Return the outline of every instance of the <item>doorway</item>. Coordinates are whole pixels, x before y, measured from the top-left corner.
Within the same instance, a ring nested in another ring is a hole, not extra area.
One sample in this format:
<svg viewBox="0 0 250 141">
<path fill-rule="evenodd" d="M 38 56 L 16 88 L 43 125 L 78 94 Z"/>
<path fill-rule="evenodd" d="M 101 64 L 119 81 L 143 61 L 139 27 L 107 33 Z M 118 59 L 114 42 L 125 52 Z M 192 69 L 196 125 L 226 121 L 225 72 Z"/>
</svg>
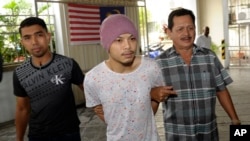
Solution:
<svg viewBox="0 0 250 141">
<path fill-rule="evenodd" d="M 250 29 L 250 25 L 249 23 L 245 23 L 243 24 L 238 24 L 230 25 L 229 28 L 229 43 L 228 48 L 230 59 L 230 66 L 238 66 L 242 67 L 246 66 L 250 66 Z"/>
</svg>

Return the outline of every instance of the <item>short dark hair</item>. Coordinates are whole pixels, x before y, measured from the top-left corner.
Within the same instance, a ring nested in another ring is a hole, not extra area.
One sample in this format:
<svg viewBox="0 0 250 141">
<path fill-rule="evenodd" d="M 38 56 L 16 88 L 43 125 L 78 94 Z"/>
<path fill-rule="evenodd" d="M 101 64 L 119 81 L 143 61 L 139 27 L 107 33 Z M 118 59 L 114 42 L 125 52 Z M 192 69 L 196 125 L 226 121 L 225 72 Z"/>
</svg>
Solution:
<svg viewBox="0 0 250 141">
<path fill-rule="evenodd" d="M 36 17 L 29 17 L 25 19 L 20 23 L 19 32 L 21 35 L 21 30 L 22 28 L 34 25 L 39 25 L 45 29 L 47 33 L 48 30 L 46 24 L 43 19 Z"/>
<path fill-rule="evenodd" d="M 191 17 L 194 24 L 195 26 L 195 17 L 192 11 L 184 8 L 179 8 L 174 10 L 169 14 L 168 21 L 168 27 L 171 31 L 174 25 L 173 26 L 174 22 L 173 24 L 173 19 L 175 16 L 179 16 L 190 15 L 190 17 Z"/>
</svg>

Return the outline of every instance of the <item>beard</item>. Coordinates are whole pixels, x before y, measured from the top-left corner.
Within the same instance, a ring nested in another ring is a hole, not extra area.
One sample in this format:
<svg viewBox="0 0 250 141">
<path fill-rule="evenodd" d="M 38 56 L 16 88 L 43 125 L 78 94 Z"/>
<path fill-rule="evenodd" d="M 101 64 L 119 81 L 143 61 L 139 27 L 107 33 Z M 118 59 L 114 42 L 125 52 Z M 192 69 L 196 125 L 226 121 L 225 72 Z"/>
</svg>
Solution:
<svg viewBox="0 0 250 141">
<path fill-rule="evenodd" d="M 135 59 L 135 55 L 133 58 L 133 59 L 128 62 L 122 62 L 120 63 L 127 67 L 132 65 Z"/>
</svg>

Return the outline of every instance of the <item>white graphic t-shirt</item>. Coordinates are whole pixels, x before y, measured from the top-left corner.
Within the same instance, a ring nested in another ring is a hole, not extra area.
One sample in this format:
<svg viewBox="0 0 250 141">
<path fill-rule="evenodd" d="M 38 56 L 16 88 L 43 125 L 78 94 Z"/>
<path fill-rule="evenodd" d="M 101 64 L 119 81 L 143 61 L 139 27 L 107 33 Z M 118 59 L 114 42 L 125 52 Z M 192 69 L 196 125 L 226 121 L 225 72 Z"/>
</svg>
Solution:
<svg viewBox="0 0 250 141">
<path fill-rule="evenodd" d="M 152 109 L 151 104 L 150 90 L 154 87 L 163 85 L 163 79 L 162 75 L 161 70 L 153 59 L 147 58 L 142 57 L 141 65 L 134 71 L 130 73 L 124 74 L 117 73 L 112 71 L 106 66 L 105 61 L 99 64 L 86 74 L 84 82 L 84 87 L 86 99 L 86 103 L 87 107 L 93 107 L 102 104 L 104 112 L 104 116 L 107 127 L 107 140 L 110 141 L 158 141 L 159 139 Z"/>
</svg>

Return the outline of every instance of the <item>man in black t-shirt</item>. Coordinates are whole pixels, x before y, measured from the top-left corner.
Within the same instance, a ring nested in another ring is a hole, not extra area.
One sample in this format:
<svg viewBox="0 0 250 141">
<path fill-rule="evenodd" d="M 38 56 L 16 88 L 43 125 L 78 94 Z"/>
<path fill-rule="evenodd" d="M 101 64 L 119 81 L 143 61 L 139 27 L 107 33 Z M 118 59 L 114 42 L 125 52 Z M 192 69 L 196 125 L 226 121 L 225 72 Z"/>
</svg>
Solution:
<svg viewBox="0 0 250 141">
<path fill-rule="evenodd" d="M 51 53 L 49 49 L 49 43 L 52 35 L 48 31 L 45 23 L 42 19 L 35 17 L 30 17 L 21 22 L 19 30 L 21 37 L 21 43 L 32 56 L 24 62 L 24 63 L 16 68 L 13 74 L 13 79 L 14 93 L 17 97 L 16 114 L 15 120 L 16 124 L 16 141 L 23 141 L 27 125 L 29 125 L 29 134 L 28 132 L 29 141 L 46 141 L 50 140 L 65 141 L 81 141 L 80 137 L 79 126 L 80 122 L 78 118 L 75 106 L 75 102 L 71 84 L 77 85 L 83 90 L 82 82 L 83 83 L 84 76 L 79 66 L 75 60 L 55 53 Z"/>
</svg>

